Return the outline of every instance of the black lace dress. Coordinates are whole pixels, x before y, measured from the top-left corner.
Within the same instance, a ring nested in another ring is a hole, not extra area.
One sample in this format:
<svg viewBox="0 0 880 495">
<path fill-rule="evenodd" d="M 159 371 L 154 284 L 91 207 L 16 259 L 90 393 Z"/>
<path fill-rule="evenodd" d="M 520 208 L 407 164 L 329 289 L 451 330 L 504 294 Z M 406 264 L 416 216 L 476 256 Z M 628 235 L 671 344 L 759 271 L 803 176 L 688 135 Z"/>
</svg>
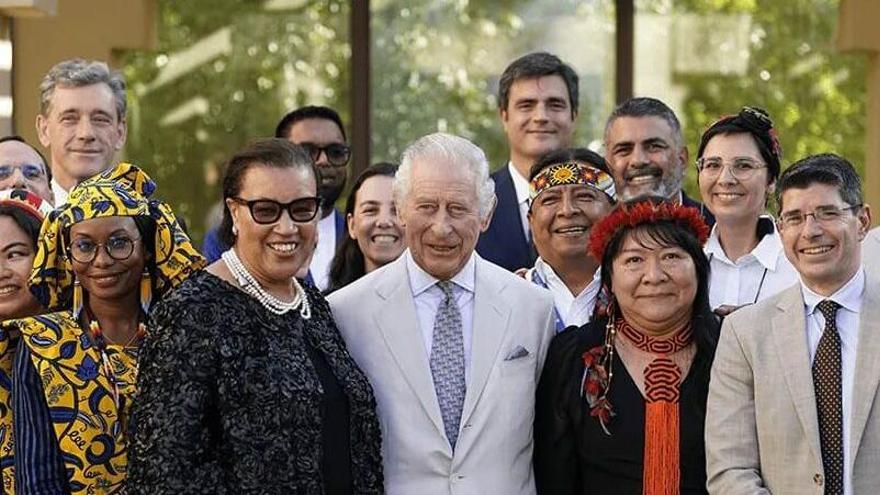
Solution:
<svg viewBox="0 0 880 495">
<path fill-rule="evenodd" d="M 126 490 L 128 494 L 378 494 L 383 492 L 380 431 L 372 391 L 366 378 L 348 354 L 325 300 L 316 289 L 306 288 L 312 309 L 311 319 L 304 321 L 296 310 L 281 316 L 270 313 L 255 299 L 205 271 L 192 276 L 154 310 L 140 357 L 137 395 L 133 403 L 129 472 Z"/>
</svg>

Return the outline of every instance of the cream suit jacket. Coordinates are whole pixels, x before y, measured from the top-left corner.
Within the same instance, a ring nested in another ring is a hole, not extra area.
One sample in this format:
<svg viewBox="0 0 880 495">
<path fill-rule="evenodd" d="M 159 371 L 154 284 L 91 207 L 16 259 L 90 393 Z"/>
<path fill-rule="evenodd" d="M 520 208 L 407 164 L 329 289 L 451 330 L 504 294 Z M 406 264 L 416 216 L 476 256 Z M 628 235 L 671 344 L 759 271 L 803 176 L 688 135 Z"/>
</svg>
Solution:
<svg viewBox="0 0 880 495">
<path fill-rule="evenodd" d="M 807 344 L 805 312 L 800 283 L 773 297 L 735 312 L 724 321 L 711 375 L 705 428 L 709 493 L 721 495 L 752 494 L 796 495 L 823 494 L 824 482 L 815 398 Z M 851 419 L 851 446 L 845 456 L 851 464 L 854 495 L 880 494 L 880 397 L 878 390 L 880 371 L 880 280 L 868 272 L 860 316 Z"/>
<path fill-rule="evenodd" d="M 388 495 L 531 495 L 535 493 L 532 465 L 532 443 L 535 391 L 548 345 L 554 334 L 553 308 L 550 293 L 476 256 L 471 361 L 457 445 L 453 452 L 446 437 L 429 366 L 429 359 L 419 327 L 404 255 L 397 260 L 328 296 L 334 317 L 352 356 L 368 377 L 375 393 L 382 432 L 385 488 Z M 529 352 L 524 357 L 510 358 L 522 353 L 519 346 Z"/>
</svg>

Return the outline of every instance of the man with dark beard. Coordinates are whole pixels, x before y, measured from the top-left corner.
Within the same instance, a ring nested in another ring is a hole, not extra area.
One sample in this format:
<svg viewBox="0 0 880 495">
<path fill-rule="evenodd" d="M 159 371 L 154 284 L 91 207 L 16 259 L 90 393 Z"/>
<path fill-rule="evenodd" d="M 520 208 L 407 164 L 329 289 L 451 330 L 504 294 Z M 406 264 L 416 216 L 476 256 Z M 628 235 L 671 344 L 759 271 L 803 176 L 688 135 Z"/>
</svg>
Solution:
<svg viewBox="0 0 880 495">
<path fill-rule="evenodd" d="M 688 161 L 688 150 L 683 140 L 680 122 L 673 111 L 661 101 L 650 97 L 636 97 L 628 100 L 617 106 L 607 120 L 604 137 L 606 161 L 612 172 L 618 198 L 624 202 L 638 197 L 654 195 L 664 197 L 673 202 L 698 208 L 709 226 L 714 225 L 714 217 L 702 204 L 687 197 L 681 189 L 683 178 Z"/>
<path fill-rule="evenodd" d="M 346 231 L 344 215 L 335 209 L 334 205 L 345 187 L 350 156 L 350 148 L 346 143 L 346 137 L 344 127 L 338 113 L 329 107 L 321 106 L 304 106 L 291 111 L 282 118 L 276 127 L 275 137 L 284 138 L 307 149 L 315 163 L 319 173 L 318 195 L 322 198 L 321 218 L 318 224 L 318 240 L 308 272 L 301 274 L 321 290 L 326 290 L 329 284 L 329 267 L 336 250 L 338 240 Z M 205 256 L 210 262 L 217 259 L 226 248 L 220 246 L 214 229 L 206 234 L 203 250 Z"/>
</svg>

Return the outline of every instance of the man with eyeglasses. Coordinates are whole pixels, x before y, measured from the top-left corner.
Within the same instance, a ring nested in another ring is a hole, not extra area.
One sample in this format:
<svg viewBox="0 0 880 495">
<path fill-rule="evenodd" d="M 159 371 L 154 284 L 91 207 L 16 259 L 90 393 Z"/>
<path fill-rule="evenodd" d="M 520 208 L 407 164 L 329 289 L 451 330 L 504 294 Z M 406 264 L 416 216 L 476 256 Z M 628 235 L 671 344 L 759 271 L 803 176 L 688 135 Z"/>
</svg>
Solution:
<svg viewBox="0 0 880 495">
<path fill-rule="evenodd" d="M 345 131 L 339 114 L 331 108 L 323 106 L 304 106 L 290 112 L 283 117 L 276 127 L 275 137 L 286 139 L 307 149 L 315 163 L 319 174 L 318 193 L 322 200 L 321 207 L 321 217 L 318 223 L 318 239 L 309 268 L 309 272 L 301 275 L 321 290 L 326 290 L 329 285 L 329 268 L 336 249 L 337 243 L 346 232 L 344 215 L 335 209 L 335 204 L 345 187 L 350 156 L 350 148 L 346 143 Z M 215 229 L 207 233 L 203 247 L 203 252 L 209 263 L 218 259 L 226 247 L 222 246 Z"/>
<path fill-rule="evenodd" d="M 616 191 L 622 202 L 643 196 L 658 196 L 666 198 L 673 202 L 697 208 L 710 227 L 714 224 L 714 217 L 702 204 L 689 198 L 682 190 L 682 182 L 688 161 L 688 151 L 683 139 L 680 122 L 674 112 L 662 101 L 648 97 L 636 97 L 619 104 L 607 119 L 604 136 L 605 158 L 614 178 Z"/>
<path fill-rule="evenodd" d="M 788 168 L 778 179 L 776 195 L 780 210 L 778 225 L 786 255 L 800 275 L 800 282 L 773 297 L 734 312 L 725 319 L 713 364 L 707 407 L 706 432 L 708 487 L 711 494 L 850 494 L 875 493 L 880 483 L 880 358 L 880 279 L 862 267 L 861 244 L 871 224 L 871 209 L 863 203 L 860 178 L 848 161 L 831 153 L 807 157 Z"/>
<path fill-rule="evenodd" d="M 54 196 L 50 185 L 51 173 L 41 153 L 17 135 L 11 135 L 0 138 L 0 190 L 15 189 L 26 189 L 52 204 L 54 203 Z"/>
</svg>

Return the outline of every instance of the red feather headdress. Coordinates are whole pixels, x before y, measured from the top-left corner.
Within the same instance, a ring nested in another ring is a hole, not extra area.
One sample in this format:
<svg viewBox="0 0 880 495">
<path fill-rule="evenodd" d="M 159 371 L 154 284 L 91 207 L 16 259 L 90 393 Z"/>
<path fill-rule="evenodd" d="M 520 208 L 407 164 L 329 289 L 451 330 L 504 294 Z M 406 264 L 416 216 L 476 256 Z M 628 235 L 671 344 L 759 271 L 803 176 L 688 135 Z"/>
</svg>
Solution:
<svg viewBox="0 0 880 495">
<path fill-rule="evenodd" d="M 601 261 L 606 248 L 613 236 L 622 228 L 633 228 L 639 225 L 661 221 L 671 221 L 689 230 L 696 237 L 700 244 L 704 245 L 709 236 L 710 230 L 697 209 L 668 202 L 656 203 L 649 200 L 645 200 L 632 204 L 622 203 L 613 211 L 591 229 L 589 245 L 589 252 L 597 260 Z"/>
</svg>

